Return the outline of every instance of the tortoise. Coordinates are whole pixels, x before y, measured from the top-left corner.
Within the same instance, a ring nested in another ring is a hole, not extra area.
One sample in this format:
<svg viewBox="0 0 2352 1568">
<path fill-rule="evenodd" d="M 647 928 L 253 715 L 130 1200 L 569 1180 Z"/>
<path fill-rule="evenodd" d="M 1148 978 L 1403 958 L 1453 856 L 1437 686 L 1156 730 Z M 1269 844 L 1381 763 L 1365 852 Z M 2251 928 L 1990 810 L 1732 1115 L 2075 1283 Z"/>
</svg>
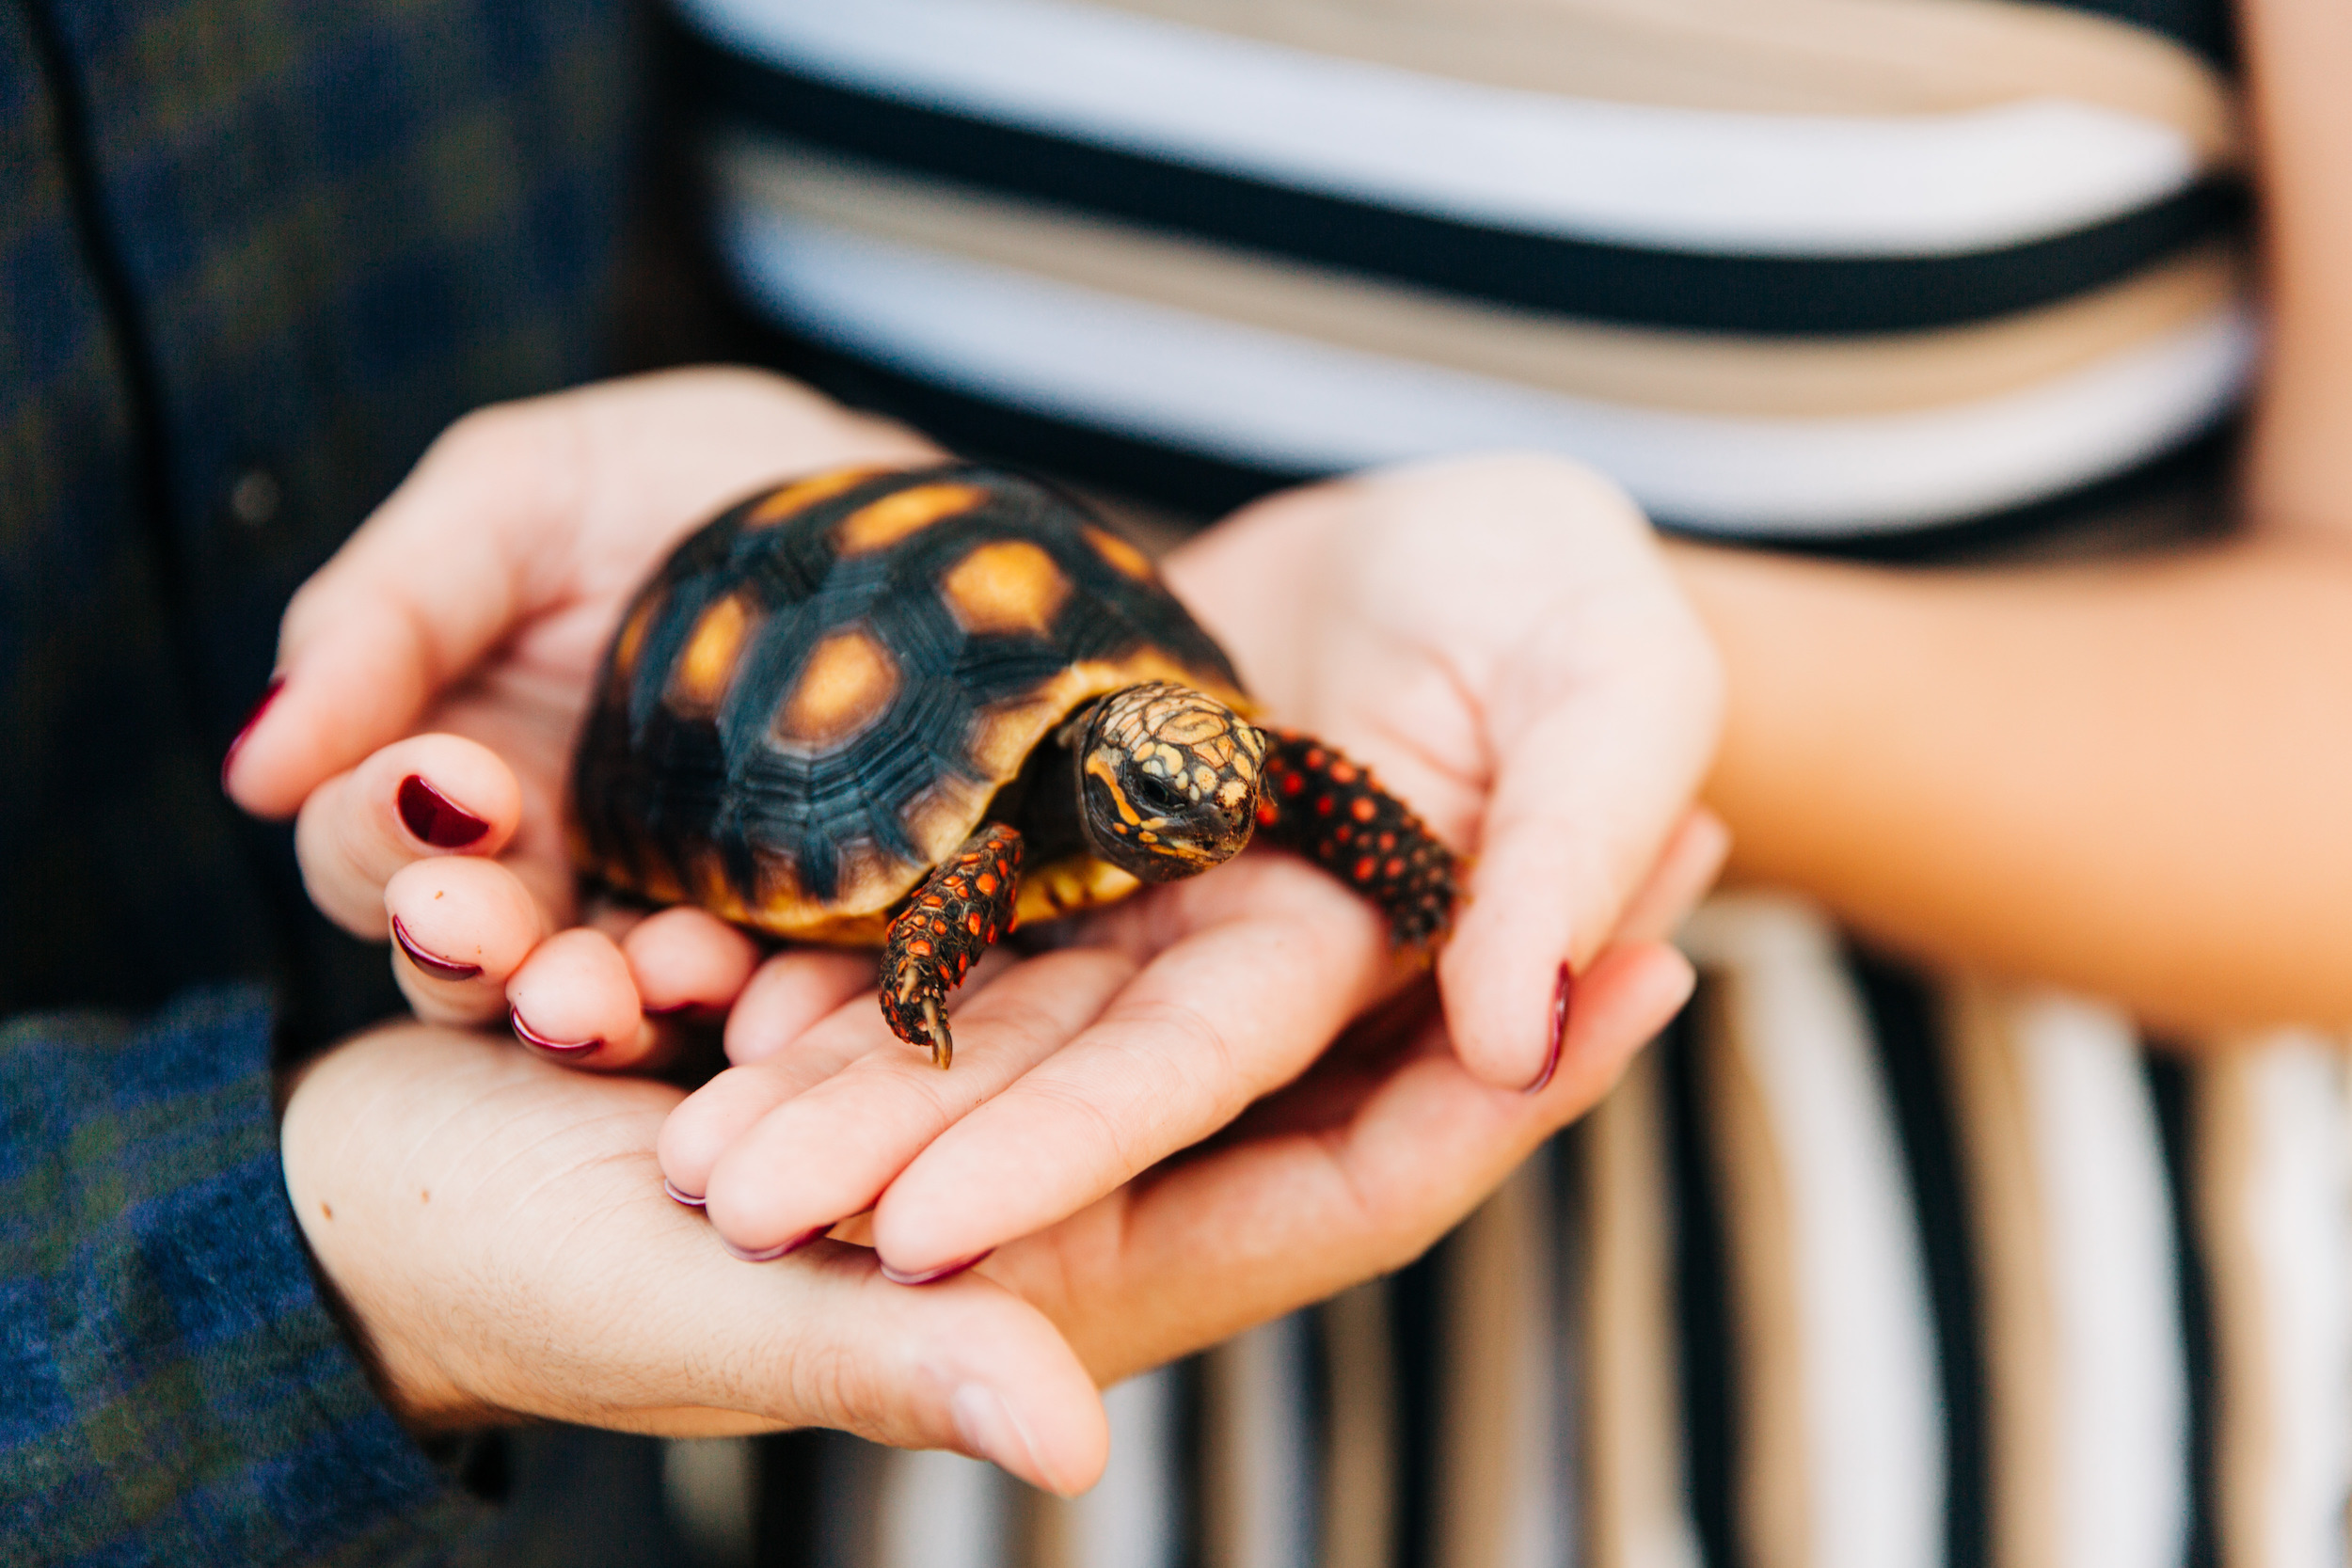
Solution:
<svg viewBox="0 0 2352 1568">
<path fill-rule="evenodd" d="M 693 902 L 739 926 L 792 942 L 882 946 L 882 1008 L 894 1033 L 945 1068 L 953 1058 L 945 998 L 989 944 L 1024 923 L 1089 908 L 1222 863 L 1256 835 L 1306 853 L 1383 909 L 1394 941 L 1425 948 L 1447 932 L 1456 896 L 1454 859 L 1409 810 L 1336 750 L 1289 731 L 1263 729 L 1228 657 L 1163 584 L 1151 561 L 1058 487 L 1015 473 L 952 462 L 923 469 L 845 468 L 779 483 L 734 504 L 684 540 L 633 598 L 608 650 L 573 767 L 575 856 L 583 871 L 625 894 L 660 903 Z"/>
</svg>

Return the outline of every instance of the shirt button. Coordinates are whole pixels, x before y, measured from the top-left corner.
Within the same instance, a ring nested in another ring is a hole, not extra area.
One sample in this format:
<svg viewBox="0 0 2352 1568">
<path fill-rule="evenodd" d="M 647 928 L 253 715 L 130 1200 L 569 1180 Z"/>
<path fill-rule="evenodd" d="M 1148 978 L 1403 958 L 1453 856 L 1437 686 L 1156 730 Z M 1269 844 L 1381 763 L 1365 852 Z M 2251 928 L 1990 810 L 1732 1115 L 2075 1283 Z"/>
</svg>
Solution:
<svg viewBox="0 0 2352 1568">
<path fill-rule="evenodd" d="M 229 505 L 231 517 L 248 529 L 259 530 L 266 527 L 277 518 L 282 504 L 282 489 L 277 478 L 264 467 L 253 467 L 240 475 L 230 489 Z"/>
</svg>

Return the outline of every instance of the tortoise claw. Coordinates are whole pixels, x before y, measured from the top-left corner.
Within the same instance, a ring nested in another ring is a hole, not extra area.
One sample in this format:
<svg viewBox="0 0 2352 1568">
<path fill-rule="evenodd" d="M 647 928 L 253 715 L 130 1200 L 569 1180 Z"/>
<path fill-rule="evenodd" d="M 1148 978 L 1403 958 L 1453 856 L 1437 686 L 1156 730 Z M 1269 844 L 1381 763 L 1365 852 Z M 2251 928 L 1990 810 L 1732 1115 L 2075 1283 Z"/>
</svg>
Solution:
<svg viewBox="0 0 2352 1568">
<path fill-rule="evenodd" d="M 923 1003 L 923 1013 L 930 1049 L 932 1065 L 942 1069 L 949 1069 L 952 1059 L 953 1049 L 951 1033 L 936 1001 L 927 997 Z"/>
</svg>

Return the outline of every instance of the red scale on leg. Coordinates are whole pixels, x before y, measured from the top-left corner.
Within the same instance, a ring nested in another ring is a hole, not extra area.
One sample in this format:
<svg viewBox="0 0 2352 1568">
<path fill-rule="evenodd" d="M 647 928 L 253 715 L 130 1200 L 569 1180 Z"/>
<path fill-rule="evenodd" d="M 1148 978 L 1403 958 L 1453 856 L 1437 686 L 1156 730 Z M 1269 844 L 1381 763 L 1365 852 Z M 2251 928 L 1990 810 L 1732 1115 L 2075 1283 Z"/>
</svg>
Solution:
<svg viewBox="0 0 2352 1568">
<path fill-rule="evenodd" d="M 1292 733 L 1269 731 L 1264 772 L 1271 787 L 1262 790 L 1259 821 L 1266 841 L 1302 852 L 1377 902 L 1389 918 L 1392 938 L 1402 944 L 1422 945 L 1441 938 L 1450 927 L 1457 895 L 1454 858 L 1400 800 L 1387 793 L 1367 770 L 1322 745 Z M 1312 799 L 1312 812 L 1286 810 L 1285 802 Z"/>
<path fill-rule="evenodd" d="M 958 853 L 934 872 L 904 913 L 891 925 L 885 946 L 882 1007 L 894 1034 L 930 1052 L 935 1064 L 945 1068 L 952 1058 L 952 1040 L 945 1013 L 946 993 L 961 981 L 986 947 L 1012 929 L 1023 845 L 1018 832 L 1002 824 L 985 823 Z"/>
</svg>

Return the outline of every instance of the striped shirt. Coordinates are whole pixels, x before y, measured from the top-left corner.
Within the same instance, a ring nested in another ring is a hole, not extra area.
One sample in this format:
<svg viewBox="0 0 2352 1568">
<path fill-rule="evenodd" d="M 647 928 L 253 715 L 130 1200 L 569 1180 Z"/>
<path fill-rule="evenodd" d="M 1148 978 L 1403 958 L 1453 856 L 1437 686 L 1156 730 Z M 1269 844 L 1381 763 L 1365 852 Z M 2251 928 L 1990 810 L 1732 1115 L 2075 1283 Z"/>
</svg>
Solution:
<svg viewBox="0 0 2352 1568">
<path fill-rule="evenodd" d="M 1557 452 L 1602 467 L 1663 523 L 1718 534 L 1817 540 L 1883 534 L 2026 509 L 2134 471 L 2215 427 L 2239 398 L 2255 348 L 2239 261 L 2241 122 L 2217 44 L 2220 18 L 2184 5 L 2167 28 L 2084 8 L 1979 0 L 1772 0 L 1772 5 L 1403 0 L 1117 0 L 684 1 L 689 54 L 712 113 L 716 244 L 740 292 L 772 321 L 924 395 L 924 409 L 976 403 L 994 414 L 992 444 L 1136 485 L 1126 451 L 1138 445 L 1264 484 L 1384 462 L 1507 446 Z"/>
<path fill-rule="evenodd" d="M 1504 445 L 1566 454 L 1612 473 L 1666 527 L 1759 543 L 1931 557 L 1984 536 L 2051 531 L 2210 463 L 2259 348 L 2243 261 L 2245 134 L 2224 8 L 2195 0 L 675 0 L 682 57 L 701 113 L 713 253 L 745 305 L 826 377 L 959 443 L 1202 511 L 1302 477 Z M 2343 1563 L 2352 1463 L 2352 1143 L 2339 1041 L 2293 1032 L 2220 1054 L 2169 1053 L 2097 1002 L 1915 973 L 1855 946 L 1801 901 L 1753 895 L 1710 905 L 1683 937 L 1703 975 L 1695 1005 L 1613 1096 L 1419 1266 L 1113 1392 L 1113 1468 L 1088 1499 L 1052 1503 L 957 1459 L 801 1440 L 802 1494 L 834 1499 L 808 1549 L 834 1564 L 1751 1565 L 1755 1568 Z"/>
</svg>

